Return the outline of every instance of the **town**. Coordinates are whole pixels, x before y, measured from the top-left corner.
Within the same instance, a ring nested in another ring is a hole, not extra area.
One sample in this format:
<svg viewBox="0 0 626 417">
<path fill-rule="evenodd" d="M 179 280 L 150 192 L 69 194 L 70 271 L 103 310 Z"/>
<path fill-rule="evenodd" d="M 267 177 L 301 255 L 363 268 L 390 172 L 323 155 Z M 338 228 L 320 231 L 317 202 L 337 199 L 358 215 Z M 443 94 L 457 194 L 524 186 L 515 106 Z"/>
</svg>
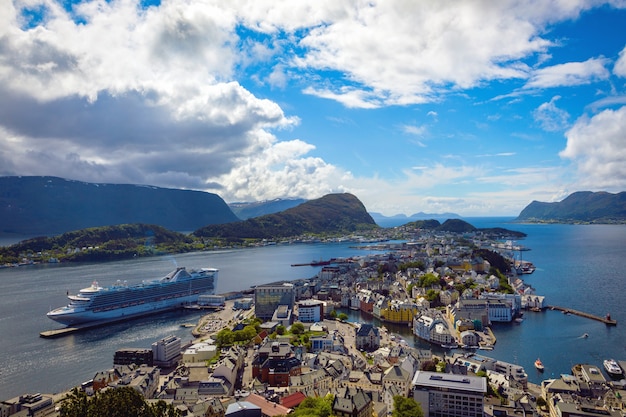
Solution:
<svg viewBox="0 0 626 417">
<path fill-rule="evenodd" d="M 309 279 L 263 285 L 237 293 L 199 296 L 198 303 L 188 308 L 207 309 L 200 322 L 182 324 L 191 328 L 196 340 L 186 345 L 175 335 L 154 341 L 150 347 L 116 350 L 110 369 L 101 370 L 76 389 L 89 395 L 119 387 L 133 387 L 148 401 L 163 401 L 174 406 L 183 416 L 275 416 L 291 414 L 307 397 L 322 398 L 332 394 L 332 414 L 336 416 L 385 416 L 393 414 L 395 397 L 412 398 L 427 416 L 626 416 L 623 380 L 624 362 L 616 362 L 617 370 L 605 377 L 603 370 L 591 364 L 577 364 L 569 374 L 532 384 L 523 366 L 492 359 L 487 353 L 497 345 L 497 336 L 490 327 L 494 322 L 514 323 L 526 314 L 539 314 L 552 306 L 522 279 L 533 271 L 534 265 L 515 256 L 525 249 L 505 238 L 480 233 L 420 232 L 402 242 L 384 241 L 370 244 L 380 252 L 347 259 L 335 259 L 311 262 L 323 266 L 318 274 Z M 0 402 L 0 416 L 56 416 L 68 392 L 55 394 L 29 393 Z M 438 349 L 416 349 L 386 328 L 405 325 L 417 337 Z M 348 322 L 343 311 L 356 310 L 387 325 L 378 326 L 365 322 Z M 609 318 L 596 318 L 615 325 Z"/>
</svg>

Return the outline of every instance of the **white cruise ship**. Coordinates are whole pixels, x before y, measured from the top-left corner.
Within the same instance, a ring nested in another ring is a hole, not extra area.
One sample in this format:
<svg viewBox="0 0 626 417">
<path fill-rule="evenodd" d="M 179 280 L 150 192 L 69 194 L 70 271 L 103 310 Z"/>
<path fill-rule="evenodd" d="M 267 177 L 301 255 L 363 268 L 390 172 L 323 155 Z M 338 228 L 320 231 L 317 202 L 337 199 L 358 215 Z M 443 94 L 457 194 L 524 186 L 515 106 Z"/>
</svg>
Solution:
<svg viewBox="0 0 626 417">
<path fill-rule="evenodd" d="M 187 271 L 185 267 L 179 267 L 161 279 L 147 280 L 139 284 L 130 286 L 118 281 L 115 285 L 108 287 L 100 287 L 96 281 L 91 286 L 81 290 L 75 295 L 68 295 L 69 305 L 52 310 L 46 314 L 49 318 L 65 325 L 72 326 L 103 322 L 116 321 L 125 318 L 140 316 L 155 312 L 174 309 L 196 302 L 199 295 L 208 294 L 214 294 L 218 270 L 213 268 L 205 268 Z"/>
</svg>

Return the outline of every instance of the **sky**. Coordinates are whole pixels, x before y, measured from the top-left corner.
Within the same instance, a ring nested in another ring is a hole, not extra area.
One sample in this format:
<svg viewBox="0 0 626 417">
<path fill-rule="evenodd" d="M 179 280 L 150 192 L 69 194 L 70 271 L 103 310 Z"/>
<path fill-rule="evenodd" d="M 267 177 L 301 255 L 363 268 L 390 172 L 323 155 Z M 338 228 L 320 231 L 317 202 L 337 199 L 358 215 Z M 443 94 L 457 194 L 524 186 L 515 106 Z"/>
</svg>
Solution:
<svg viewBox="0 0 626 417">
<path fill-rule="evenodd" d="M 112 0 L 108 1 L 0 0 L 0 175 L 47 175 L 94 183 L 139 184 L 214 192 L 229 203 L 287 198 L 315 199 L 330 193 L 353 193 L 369 211 L 386 215 L 451 212 L 464 216 L 517 216 L 531 201 L 558 202 L 575 191 L 626 191 L 626 1 L 572 0 L 473 1 L 429 0 L 288 0 Z"/>
</svg>

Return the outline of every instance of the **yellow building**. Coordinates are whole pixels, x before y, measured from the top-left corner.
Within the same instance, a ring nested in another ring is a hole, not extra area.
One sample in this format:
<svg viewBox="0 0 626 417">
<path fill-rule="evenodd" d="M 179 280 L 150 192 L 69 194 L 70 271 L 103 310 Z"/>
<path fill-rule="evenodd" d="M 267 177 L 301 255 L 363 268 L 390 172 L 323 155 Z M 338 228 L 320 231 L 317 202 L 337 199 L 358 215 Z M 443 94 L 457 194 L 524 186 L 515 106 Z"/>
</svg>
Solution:
<svg viewBox="0 0 626 417">
<path fill-rule="evenodd" d="M 387 322 L 402 324 L 408 324 L 413 322 L 413 318 L 418 312 L 418 305 L 412 302 L 403 302 L 395 300 L 390 302 L 386 308 L 380 310 L 380 319 Z"/>
</svg>

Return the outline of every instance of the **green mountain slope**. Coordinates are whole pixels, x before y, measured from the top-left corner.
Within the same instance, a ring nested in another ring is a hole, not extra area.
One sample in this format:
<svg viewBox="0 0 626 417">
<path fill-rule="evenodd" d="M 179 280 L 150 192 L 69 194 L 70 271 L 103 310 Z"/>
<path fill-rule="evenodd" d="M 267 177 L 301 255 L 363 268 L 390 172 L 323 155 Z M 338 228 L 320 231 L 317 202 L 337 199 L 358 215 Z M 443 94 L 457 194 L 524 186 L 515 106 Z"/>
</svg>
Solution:
<svg viewBox="0 0 626 417">
<path fill-rule="evenodd" d="M 626 192 L 621 192 L 617 194 L 613 194 L 605 192 L 590 192 L 586 191 L 573 193 L 560 202 L 549 203 L 534 201 L 522 210 L 516 221 L 537 222 L 576 223 L 622 223 L 626 222 Z"/>
<path fill-rule="evenodd" d="M 237 239 L 253 238 L 258 239 L 270 239 L 301 235 L 307 233 L 318 234 L 329 233 L 333 234 L 348 233 L 377 227 L 373 219 L 367 212 L 363 204 L 354 196 L 350 194 L 329 194 L 319 199 L 311 200 L 297 206 L 278 213 L 270 214 L 242 221 L 227 224 L 206 226 L 194 232 L 196 236 L 203 237 Z"/>
</svg>

